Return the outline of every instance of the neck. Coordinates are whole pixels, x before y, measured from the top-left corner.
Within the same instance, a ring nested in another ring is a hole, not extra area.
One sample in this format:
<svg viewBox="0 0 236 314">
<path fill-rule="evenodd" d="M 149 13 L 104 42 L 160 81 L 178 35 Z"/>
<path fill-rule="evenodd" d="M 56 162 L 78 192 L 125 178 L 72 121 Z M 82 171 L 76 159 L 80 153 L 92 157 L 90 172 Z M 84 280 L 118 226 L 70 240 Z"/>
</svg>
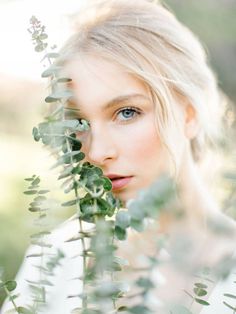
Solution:
<svg viewBox="0 0 236 314">
<path fill-rule="evenodd" d="M 189 149 L 187 152 L 182 163 L 182 167 L 179 172 L 178 183 L 180 191 L 179 193 L 180 203 L 183 207 L 188 219 L 195 224 L 198 222 L 205 225 L 207 217 L 219 213 L 219 209 L 217 204 L 214 200 L 208 188 L 201 175 L 198 167 L 193 160 Z"/>
</svg>

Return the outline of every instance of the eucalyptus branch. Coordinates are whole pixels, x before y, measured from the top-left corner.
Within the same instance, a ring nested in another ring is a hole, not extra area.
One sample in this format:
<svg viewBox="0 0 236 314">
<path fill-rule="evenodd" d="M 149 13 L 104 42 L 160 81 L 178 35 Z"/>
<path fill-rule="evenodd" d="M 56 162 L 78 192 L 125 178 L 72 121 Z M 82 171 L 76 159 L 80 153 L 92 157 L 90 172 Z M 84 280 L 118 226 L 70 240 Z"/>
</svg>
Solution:
<svg viewBox="0 0 236 314">
<path fill-rule="evenodd" d="M 34 314 L 30 309 L 24 306 L 17 306 L 17 304 L 15 300 L 19 297 L 19 295 L 14 293 L 15 289 L 16 289 L 17 285 L 16 281 L 12 280 L 4 281 L 2 277 L 3 275 L 4 274 L 0 274 L 0 291 L 2 288 L 5 292 L 10 302 L 12 303 L 15 313 Z"/>
<path fill-rule="evenodd" d="M 116 273 L 123 270 L 124 262 L 114 255 L 117 250 L 116 240 L 125 241 L 130 229 L 141 232 L 147 228 L 149 219 L 156 221 L 168 207 L 172 215 L 178 217 L 180 213 L 178 209 L 174 208 L 173 203 L 176 199 L 176 186 L 169 177 L 162 177 L 127 206 L 127 210 L 120 210 L 121 201 L 115 198 L 111 191 L 112 187 L 111 181 L 104 176 L 101 169 L 85 161 L 85 156 L 81 149 L 82 145 L 77 136 L 79 132 L 90 130 L 89 122 L 76 118 L 76 110 L 68 108 L 67 103 L 73 95 L 67 84 L 72 80 L 63 76 L 60 61 L 60 54 L 47 51 L 47 36 L 44 26 L 33 16 L 29 30 L 36 52 L 46 52 L 42 60 L 48 63 L 47 69 L 42 73 L 42 77 L 49 79 L 50 94 L 46 97 L 45 102 L 52 106 L 52 112 L 46 117 L 44 122 L 33 128 L 33 136 L 36 141 L 40 141 L 54 151 L 57 158 L 56 162 L 51 168 L 61 168 L 58 180 L 63 180 L 62 187 L 66 195 L 73 191 L 73 198 L 61 204 L 63 207 L 75 206 L 75 215 L 79 224 L 77 233 L 65 242 L 80 241 L 82 247 L 83 273 L 78 279 L 82 281 L 83 287 L 82 293 L 77 293 L 68 297 L 79 297 L 82 301 L 82 308 L 73 309 L 73 313 L 85 314 L 90 313 L 104 314 L 125 311 L 129 313 L 137 313 L 148 314 L 152 312 L 146 297 L 155 287 L 154 282 L 150 279 L 150 275 L 154 268 L 161 263 L 158 254 L 149 258 L 150 262 L 149 266 L 145 268 L 136 268 L 137 272 L 145 270 L 146 276 L 140 276 L 132 285 L 141 291 L 137 293 L 132 293 L 129 297 L 124 283 L 116 280 Z M 207 294 L 207 285 L 201 281 L 194 284 L 194 295 L 186 292 L 193 300 L 203 305 L 208 305 L 206 300 L 201 299 Z M 117 309 L 117 301 L 125 297 L 132 298 L 136 295 L 140 297 L 139 303 L 132 306 L 122 306 Z M 39 211 L 39 217 L 44 216 L 44 210 L 40 209 L 35 210 L 37 204 L 33 204 L 32 211 Z M 93 223 L 93 228 L 84 230 L 83 222 Z M 26 194 L 41 194 L 32 186 Z M 44 247 L 41 242 L 41 252 L 38 256 L 44 256 Z M 72 114 L 69 120 L 66 110 L 70 109 Z M 85 237 L 89 240 L 89 246 L 86 247 Z M 40 269 L 44 268 L 43 262 L 41 262 Z M 37 179 L 32 176 L 32 183 Z M 45 231 L 41 230 L 41 235 Z M 44 234 L 41 239 L 44 240 Z"/>
</svg>

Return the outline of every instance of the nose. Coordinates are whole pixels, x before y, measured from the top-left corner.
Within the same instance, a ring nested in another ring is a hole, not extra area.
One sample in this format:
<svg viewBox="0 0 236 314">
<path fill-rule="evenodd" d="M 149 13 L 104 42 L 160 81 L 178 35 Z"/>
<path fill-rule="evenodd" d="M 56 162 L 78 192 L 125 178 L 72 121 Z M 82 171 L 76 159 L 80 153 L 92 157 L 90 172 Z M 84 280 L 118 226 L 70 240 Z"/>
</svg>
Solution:
<svg viewBox="0 0 236 314">
<path fill-rule="evenodd" d="M 112 135 L 111 129 L 110 131 L 109 129 L 104 126 L 96 126 L 96 127 L 91 125 L 90 128 L 88 143 L 87 145 L 85 154 L 89 162 L 90 162 L 98 166 L 103 166 L 108 162 L 117 158 L 118 151 L 117 150 L 116 144 Z"/>
</svg>

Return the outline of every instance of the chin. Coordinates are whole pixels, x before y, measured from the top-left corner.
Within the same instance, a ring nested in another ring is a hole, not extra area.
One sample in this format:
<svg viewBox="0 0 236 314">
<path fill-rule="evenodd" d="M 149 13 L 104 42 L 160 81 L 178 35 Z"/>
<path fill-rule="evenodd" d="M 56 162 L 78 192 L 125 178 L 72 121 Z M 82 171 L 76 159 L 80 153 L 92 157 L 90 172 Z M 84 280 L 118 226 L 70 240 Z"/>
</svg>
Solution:
<svg viewBox="0 0 236 314">
<path fill-rule="evenodd" d="M 123 206 L 126 207 L 128 203 L 132 200 L 137 196 L 137 191 L 136 193 L 134 192 L 130 192 L 123 190 L 124 191 L 120 190 L 121 191 L 114 191 L 113 193 L 115 197 L 119 198 L 122 202 Z"/>
</svg>

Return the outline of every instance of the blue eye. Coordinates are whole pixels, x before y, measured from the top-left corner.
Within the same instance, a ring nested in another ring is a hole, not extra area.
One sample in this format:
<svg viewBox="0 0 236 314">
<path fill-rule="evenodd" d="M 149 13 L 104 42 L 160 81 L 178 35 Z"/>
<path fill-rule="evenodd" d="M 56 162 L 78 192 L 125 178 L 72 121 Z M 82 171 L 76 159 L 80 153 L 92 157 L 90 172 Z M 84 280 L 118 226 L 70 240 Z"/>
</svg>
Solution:
<svg viewBox="0 0 236 314">
<path fill-rule="evenodd" d="M 136 109 L 131 107 L 126 107 L 128 108 L 124 108 L 119 111 L 118 111 L 117 115 L 118 117 L 121 113 L 122 117 L 121 116 L 120 120 L 125 121 L 130 120 L 135 117 L 137 117 L 135 116 L 141 113 Z"/>
</svg>

